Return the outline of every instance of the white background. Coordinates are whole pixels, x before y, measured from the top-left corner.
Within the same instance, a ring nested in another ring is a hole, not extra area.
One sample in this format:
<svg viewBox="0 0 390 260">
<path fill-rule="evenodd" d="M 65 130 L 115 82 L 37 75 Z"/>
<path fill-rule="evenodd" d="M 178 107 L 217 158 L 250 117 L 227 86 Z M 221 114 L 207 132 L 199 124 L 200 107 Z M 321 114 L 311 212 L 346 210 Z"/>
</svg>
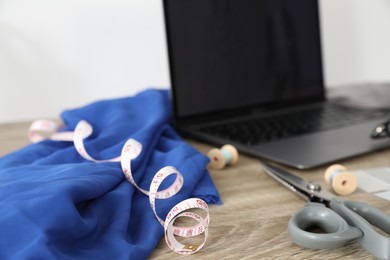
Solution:
<svg viewBox="0 0 390 260">
<path fill-rule="evenodd" d="M 5 122 L 46 118 L 57 118 L 64 109 L 78 107 L 97 100 L 132 95 L 148 87 L 169 88 L 169 78 L 162 7 L 161 0 L 0 0 L 0 122 Z M 390 82 L 390 0 L 320 0 L 325 80 L 326 86 L 331 87 L 347 84 L 374 82 Z"/>
</svg>

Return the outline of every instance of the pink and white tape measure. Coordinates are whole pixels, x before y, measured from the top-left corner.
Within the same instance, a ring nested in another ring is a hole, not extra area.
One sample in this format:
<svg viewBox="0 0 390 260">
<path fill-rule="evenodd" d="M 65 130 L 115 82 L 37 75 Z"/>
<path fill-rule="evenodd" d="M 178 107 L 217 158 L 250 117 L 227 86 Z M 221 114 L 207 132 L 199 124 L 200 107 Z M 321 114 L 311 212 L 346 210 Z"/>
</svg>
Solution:
<svg viewBox="0 0 390 260">
<path fill-rule="evenodd" d="M 172 197 L 179 192 L 183 185 L 184 180 L 182 174 L 175 168 L 171 166 L 167 166 L 159 170 L 152 179 L 149 190 L 145 190 L 139 187 L 134 180 L 131 168 L 131 161 L 139 156 L 142 150 L 142 144 L 133 139 L 128 139 L 122 149 L 121 155 L 115 158 L 103 160 L 97 160 L 90 156 L 86 150 L 84 144 L 84 139 L 88 138 L 93 132 L 92 126 L 87 122 L 83 120 L 78 123 L 74 131 L 60 132 L 62 125 L 56 121 L 46 120 L 38 120 L 33 122 L 29 130 L 28 135 L 31 141 L 35 143 L 43 140 L 64 141 L 70 141 L 74 143 L 75 148 L 80 155 L 87 160 L 95 162 L 120 162 L 122 170 L 128 181 L 140 191 L 149 197 L 150 205 L 157 219 L 163 227 L 165 232 L 165 240 L 170 249 L 180 254 L 192 254 L 200 250 L 204 245 L 208 236 L 208 227 L 210 219 L 208 205 L 203 200 L 196 198 L 191 198 L 178 203 L 169 212 L 164 220 L 159 217 L 156 211 L 156 199 L 164 199 Z M 175 236 L 186 237 L 192 237 L 204 234 L 203 241 L 192 244 L 183 244 L 177 240 Z M 198 224 L 191 226 L 174 226 L 175 220 L 182 217 L 195 220 Z M 172 184 L 166 189 L 159 191 L 159 188 L 163 181 L 170 175 L 177 175 Z M 198 214 L 199 209 L 203 212 L 202 216 Z M 193 212 L 194 208 L 198 210 L 197 212 Z"/>
</svg>

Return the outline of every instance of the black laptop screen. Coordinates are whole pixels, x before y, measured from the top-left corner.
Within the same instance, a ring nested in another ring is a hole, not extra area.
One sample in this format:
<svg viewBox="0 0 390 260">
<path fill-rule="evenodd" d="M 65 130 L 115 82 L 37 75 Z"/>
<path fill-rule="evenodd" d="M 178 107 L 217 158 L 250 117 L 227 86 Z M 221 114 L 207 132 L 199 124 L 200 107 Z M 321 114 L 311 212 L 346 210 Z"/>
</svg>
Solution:
<svg viewBox="0 0 390 260">
<path fill-rule="evenodd" d="M 263 106 L 290 104 L 310 100 L 322 100 L 324 96 L 321 55 L 318 2 L 313 0 L 164 0 L 164 7 L 174 105 L 176 116 L 182 118 L 219 112 Z"/>
</svg>

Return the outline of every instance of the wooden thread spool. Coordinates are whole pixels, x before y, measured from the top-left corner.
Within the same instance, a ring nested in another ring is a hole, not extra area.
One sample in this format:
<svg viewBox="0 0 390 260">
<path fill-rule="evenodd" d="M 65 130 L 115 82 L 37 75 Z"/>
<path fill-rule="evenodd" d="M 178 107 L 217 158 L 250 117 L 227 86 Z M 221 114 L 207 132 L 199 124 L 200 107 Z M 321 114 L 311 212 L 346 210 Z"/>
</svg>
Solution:
<svg viewBox="0 0 390 260">
<path fill-rule="evenodd" d="M 347 168 L 341 165 L 337 164 L 336 164 L 327 168 L 325 172 L 325 181 L 329 184 L 330 184 L 332 188 L 337 194 L 342 195 L 348 195 L 352 193 L 356 190 L 357 186 L 357 181 L 355 176 L 347 170 Z"/>
<path fill-rule="evenodd" d="M 221 149 L 214 148 L 209 151 L 207 155 L 210 159 L 210 161 L 209 166 L 213 169 L 218 169 L 218 170 L 222 169 L 227 165 L 234 165 L 237 163 L 238 159 L 238 152 L 236 148 L 233 146 L 228 144 L 223 146 L 222 145 Z"/>
</svg>

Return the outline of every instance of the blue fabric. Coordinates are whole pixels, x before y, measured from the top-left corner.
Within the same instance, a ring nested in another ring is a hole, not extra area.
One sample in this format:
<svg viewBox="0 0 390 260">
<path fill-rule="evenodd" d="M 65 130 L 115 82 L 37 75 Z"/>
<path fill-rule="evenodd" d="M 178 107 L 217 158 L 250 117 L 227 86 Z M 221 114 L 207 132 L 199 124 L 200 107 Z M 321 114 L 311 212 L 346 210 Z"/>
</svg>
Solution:
<svg viewBox="0 0 390 260">
<path fill-rule="evenodd" d="M 95 163 L 83 159 L 76 151 L 71 142 L 44 141 L 39 143 L 29 145 L 0 159 L 0 259 L 144 259 L 149 255 L 163 236 L 163 228 L 154 216 L 147 197 L 132 186 L 124 176 L 118 162 Z M 84 143 L 89 154 L 96 159 L 107 159 L 119 156 L 122 148 L 128 138 L 133 138 L 143 144 L 143 150 L 140 156 L 132 162 L 132 171 L 139 186 L 148 190 L 152 178 L 159 169 L 170 164 L 175 167 L 184 175 L 184 186 L 178 194 L 168 200 L 157 200 L 156 205 L 161 218 L 178 202 L 192 196 L 200 197 L 209 203 L 221 203 L 219 196 L 206 168 L 209 159 L 181 140 L 170 124 L 170 105 L 168 92 L 164 90 L 148 90 L 131 97 L 96 102 L 81 108 L 63 112 L 61 116 L 66 125 L 65 130 L 73 130 L 80 120 L 85 120 L 93 126 L 93 133 Z"/>
</svg>

